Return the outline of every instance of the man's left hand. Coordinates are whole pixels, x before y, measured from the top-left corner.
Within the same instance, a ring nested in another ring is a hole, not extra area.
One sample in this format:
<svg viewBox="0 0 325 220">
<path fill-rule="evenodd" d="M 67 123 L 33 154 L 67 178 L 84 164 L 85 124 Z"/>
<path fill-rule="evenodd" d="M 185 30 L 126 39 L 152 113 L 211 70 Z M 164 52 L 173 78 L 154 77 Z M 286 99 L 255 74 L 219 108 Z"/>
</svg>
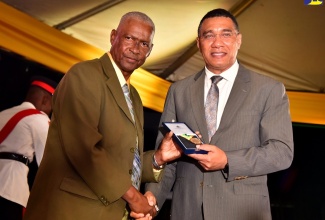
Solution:
<svg viewBox="0 0 325 220">
<path fill-rule="evenodd" d="M 208 154 L 188 154 L 188 156 L 193 158 L 199 162 L 199 163 L 205 170 L 210 171 L 219 170 L 224 169 L 224 168 L 227 163 L 227 157 L 224 151 L 222 150 L 218 147 L 213 145 L 204 144 L 202 145 L 197 145 L 197 149 L 202 150 L 208 151 Z"/>
</svg>

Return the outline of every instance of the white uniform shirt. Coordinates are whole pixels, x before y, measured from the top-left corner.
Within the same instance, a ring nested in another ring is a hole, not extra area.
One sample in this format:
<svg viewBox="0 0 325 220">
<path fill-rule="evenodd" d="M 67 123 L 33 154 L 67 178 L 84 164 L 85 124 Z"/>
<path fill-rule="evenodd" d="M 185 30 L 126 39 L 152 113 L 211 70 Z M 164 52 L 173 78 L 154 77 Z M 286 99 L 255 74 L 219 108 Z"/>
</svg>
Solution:
<svg viewBox="0 0 325 220">
<path fill-rule="evenodd" d="M 50 120 L 46 114 L 42 112 L 42 114 L 35 114 L 24 117 L 20 120 L 12 131 L 2 143 L 0 143 L 0 152 L 8 152 L 20 154 L 28 157 L 31 162 L 35 152 L 37 164 L 39 165 L 43 156 Z M 0 196 L 6 199 L 26 207 L 29 195 L 29 189 L 27 177 L 29 169 L 26 165 L 18 161 L 6 159 L 0 159 Z M 22 104 L 0 112 L 0 131 L 11 117 L 20 111 L 27 109 L 35 109 L 34 105 L 28 102 L 23 102 Z"/>
</svg>

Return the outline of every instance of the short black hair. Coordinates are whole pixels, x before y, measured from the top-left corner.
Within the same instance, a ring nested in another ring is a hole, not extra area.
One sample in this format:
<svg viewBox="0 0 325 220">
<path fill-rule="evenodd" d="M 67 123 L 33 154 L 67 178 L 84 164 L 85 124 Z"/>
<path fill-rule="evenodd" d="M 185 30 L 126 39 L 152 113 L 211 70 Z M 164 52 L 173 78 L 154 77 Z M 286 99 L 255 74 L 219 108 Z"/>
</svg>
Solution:
<svg viewBox="0 0 325 220">
<path fill-rule="evenodd" d="M 235 26 L 235 28 L 239 33 L 239 26 L 235 17 L 228 11 L 224 9 L 220 8 L 216 9 L 214 9 L 210 11 L 202 18 L 198 27 L 198 36 L 200 35 L 200 31 L 202 24 L 206 19 L 216 17 L 223 17 L 230 18 L 233 22 Z"/>
</svg>

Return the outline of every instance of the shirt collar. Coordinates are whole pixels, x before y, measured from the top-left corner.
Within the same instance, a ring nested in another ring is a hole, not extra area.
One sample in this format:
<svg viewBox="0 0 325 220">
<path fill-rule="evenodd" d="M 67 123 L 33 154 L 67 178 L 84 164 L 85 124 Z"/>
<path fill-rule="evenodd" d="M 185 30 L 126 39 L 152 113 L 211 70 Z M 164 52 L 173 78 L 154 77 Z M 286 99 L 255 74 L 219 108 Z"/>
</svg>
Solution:
<svg viewBox="0 0 325 220">
<path fill-rule="evenodd" d="M 227 81 L 234 81 L 236 77 L 239 67 L 239 65 L 237 61 L 237 59 L 234 64 L 228 69 L 220 74 L 220 76 L 221 76 Z M 205 69 L 206 77 L 209 79 L 213 76 L 217 75 L 208 70 L 206 66 L 205 65 Z"/>
<path fill-rule="evenodd" d="M 107 53 L 108 55 L 112 63 L 112 64 L 117 76 L 121 87 L 124 87 L 122 86 L 126 83 L 127 83 L 129 87 L 130 79 L 129 77 L 128 81 L 126 81 L 121 71 L 113 59 L 110 53 L 108 51 Z"/>
</svg>

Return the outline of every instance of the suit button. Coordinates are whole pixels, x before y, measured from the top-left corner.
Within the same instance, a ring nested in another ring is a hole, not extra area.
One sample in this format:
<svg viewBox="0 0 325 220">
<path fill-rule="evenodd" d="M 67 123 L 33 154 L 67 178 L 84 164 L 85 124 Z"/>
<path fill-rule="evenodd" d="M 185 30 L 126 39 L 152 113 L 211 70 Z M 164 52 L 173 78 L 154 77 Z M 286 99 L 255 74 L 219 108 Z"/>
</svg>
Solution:
<svg viewBox="0 0 325 220">
<path fill-rule="evenodd" d="M 133 153 L 135 152 L 135 148 L 131 147 L 133 148 L 130 148 L 130 152 Z"/>
<path fill-rule="evenodd" d="M 109 203 L 106 198 L 107 197 L 101 196 L 100 199 L 101 200 L 103 204 L 107 206 Z"/>
<path fill-rule="evenodd" d="M 200 182 L 200 187 L 203 187 L 203 182 Z"/>
<path fill-rule="evenodd" d="M 129 172 L 130 175 L 132 175 L 132 169 L 130 169 Z"/>
</svg>

